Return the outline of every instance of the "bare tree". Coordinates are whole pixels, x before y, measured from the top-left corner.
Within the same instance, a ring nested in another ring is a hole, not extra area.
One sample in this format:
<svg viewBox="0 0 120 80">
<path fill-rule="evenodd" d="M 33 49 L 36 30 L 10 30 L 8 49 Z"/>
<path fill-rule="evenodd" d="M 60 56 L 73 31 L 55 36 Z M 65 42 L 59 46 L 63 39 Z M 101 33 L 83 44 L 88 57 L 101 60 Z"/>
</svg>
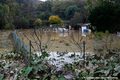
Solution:
<svg viewBox="0 0 120 80">
<path fill-rule="evenodd" d="M 101 56 L 105 56 L 107 54 L 116 53 L 120 51 L 118 51 L 120 48 L 120 39 L 117 35 L 108 33 L 108 32 L 104 33 L 97 33 L 95 34 L 94 43 L 94 50 L 96 54 L 97 52 L 97 55 Z"/>
<path fill-rule="evenodd" d="M 83 38 L 84 37 L 80 36 L 79 30 L 76 35 L 75 33 L 77 32 L 73 33 L 75 32 L 71 32 L 70 37 L 70 43 L 74 44 L 80 51 L 81 53 L 82 51 L 82 42 Z"/>
<path fill-rule="evenodd" d="M 32 31 L 30 31 L 30 34 L 26 33 L 23 33 L 24 37 L 29 41 L 31 41 L 31 46 L 34 51 L 40 51 L 42 53 L 47 47 L 51 45 L 50 41 L 51 35 L 50 31 L 47 31 L 47 28 L 40 28 L 38 29 L 32 29 Z M 27 34 L 27 35 L 26 36 L 26 34 Z"/>
</svg>

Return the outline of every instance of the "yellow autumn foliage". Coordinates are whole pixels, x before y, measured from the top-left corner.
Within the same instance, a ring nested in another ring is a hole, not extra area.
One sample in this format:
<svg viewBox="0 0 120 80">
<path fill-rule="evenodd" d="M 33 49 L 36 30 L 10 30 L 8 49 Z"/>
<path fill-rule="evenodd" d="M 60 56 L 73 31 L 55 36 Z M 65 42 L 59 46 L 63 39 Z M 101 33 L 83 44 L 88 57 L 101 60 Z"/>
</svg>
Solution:
<svg viewBox="0 0 120 80">
<path fill-rule="evenodd" d="M 63 22 L 59 16 L 55 15 L 54 16 L 50 16 L 49 18 L 49 22 L 52 24 L 62 24 L 62 22 Z"/>
</svg>

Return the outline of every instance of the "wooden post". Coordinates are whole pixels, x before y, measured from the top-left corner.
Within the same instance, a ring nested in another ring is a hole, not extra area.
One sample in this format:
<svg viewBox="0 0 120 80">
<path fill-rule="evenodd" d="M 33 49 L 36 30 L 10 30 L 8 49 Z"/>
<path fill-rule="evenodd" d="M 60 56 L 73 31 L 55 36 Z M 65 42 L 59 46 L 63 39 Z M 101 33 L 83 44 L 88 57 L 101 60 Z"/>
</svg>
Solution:
<svg viewBox="0 0 120 80">
<path fill-rule="evenodd" d="M 84 44 L 86 44 L 84 40 L 83 42 L 83 54 L 84 64 L 85 66 L 85 57 L 86 53 L 85 55 L 85 49 L 86 45 Z"/>
<path fill-rule="evenodd" d="M 30 60 L 29 64 L 31 65 L 32 53 L 31 48 L 32 44 L 30 39 L 29 43 L 30 49 L 29 53 L 30 53 L 29 61 Z"/>
<path fill-rule="evenodd" d="M 83 57 L 85 61 L 85 41 L 83 41 Z"/>
</svg>

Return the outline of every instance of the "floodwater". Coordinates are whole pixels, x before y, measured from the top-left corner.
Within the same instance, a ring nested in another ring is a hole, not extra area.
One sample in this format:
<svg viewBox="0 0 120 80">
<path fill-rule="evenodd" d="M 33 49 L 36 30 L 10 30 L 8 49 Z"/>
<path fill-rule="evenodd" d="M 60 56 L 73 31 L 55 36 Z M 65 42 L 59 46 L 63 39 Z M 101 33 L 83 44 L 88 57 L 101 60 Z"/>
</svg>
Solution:
<svg viewBox="0 0 120 80">
<path fill-rule="evenodd" d="M 92 44 L 92 39 L 87 38 L 89 37 L 84 38 L 81 36 L 81 32 L 76 30 L 70 30 L 63 28 L 65 29 L 59 28 L 58 29 L 50 30 L 50 29 L 42 31 L 38 30 L 36 30 L 37 36 L 39 37 L 39 41 L 35 34 L 33 29 L 22 29 L 16 30 L 16 31 L 18 35 L 25 44 L 29 46 L 29 42 L 31 41 L 32 43 L 32 47 L 33 45 L 32 50 L 34 51 L 38 51 L 40 50 L 39 45 L 41 40 L 41 44 L 42 46 L 47 45 L 47 46 L 46 50 L 48 51 L 55 52 L 53 51 L 66 52 L 64 51 L 73 52 L 81 52 L 82 43 L 85 39 L 86 43 L 86 51 L 88 51 L 92 52 L 93 47 Z M 13 48 L 13 43 L 15 43 L 11 40 L 10 35 L 10 34 L 12 31 L 7 30 L 5 31 L 0 31 L 0 50 L 4 51 L 5 50 L 12 50 Z"/>
<path fill-rule="evenodd" d="M 44 31 L 36 30 L 36 35 L 34 31 L 35 30 L 30 29 L 28 30 L 21 30 L 17 31 L 17 32 L 20 37 L 24 42 L 25 44 L 29 45 L 29 41 L 33 42 L 32 43 L 32 50 L 34 51 L 38 51 L 40 50 L 39 45 L 41 44 L 42 46 L 47 45 L 47 46 L 46 50 L 52 52 L 56 51 L 63 52 L 67 51 L 70 52 L 79 52 L 83 49 L 81 49 L 83 46 L 83 41 L 86 41 L 86 51 L 91 52 L 93 51 L 92 38 L 88 37 L 83 37 L 81 36 L 81 32 L 76 30 L 72 30 L 68 31 L 69 30 L 64 30 L 64 33 L 60 28 L 57 32 L 54 28 L 54 30 L 50 30 Z"/>
<path fill-rule="evenodd" d="M 13 49 L 13 46 L 10 36 L 11 31 L 8 30 L 4 31 L 5 30 L 1 31 L 0 29 L 0 51 L 8 51 Z"/>
</svg>

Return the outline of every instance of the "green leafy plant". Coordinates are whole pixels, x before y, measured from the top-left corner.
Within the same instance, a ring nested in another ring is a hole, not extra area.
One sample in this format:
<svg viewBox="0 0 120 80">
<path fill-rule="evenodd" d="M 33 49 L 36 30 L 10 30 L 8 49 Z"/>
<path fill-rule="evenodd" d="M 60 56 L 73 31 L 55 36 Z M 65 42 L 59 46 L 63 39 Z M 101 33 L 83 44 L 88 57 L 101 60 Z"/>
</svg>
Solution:
<svg viewBox="0 0 120 80">
<path fill-rule="evenodd" d="M 25 77 L 29 77 L 28 76 L 32 70 L 34 68 L 30 67 L 26 67 L 21 70 L 21 74 Z"/>
<path fill-rule="evenodd" d="M 0 80 L 3 80 L 4 76 L 4 74 L 0 74 Z"/>
</svg>

